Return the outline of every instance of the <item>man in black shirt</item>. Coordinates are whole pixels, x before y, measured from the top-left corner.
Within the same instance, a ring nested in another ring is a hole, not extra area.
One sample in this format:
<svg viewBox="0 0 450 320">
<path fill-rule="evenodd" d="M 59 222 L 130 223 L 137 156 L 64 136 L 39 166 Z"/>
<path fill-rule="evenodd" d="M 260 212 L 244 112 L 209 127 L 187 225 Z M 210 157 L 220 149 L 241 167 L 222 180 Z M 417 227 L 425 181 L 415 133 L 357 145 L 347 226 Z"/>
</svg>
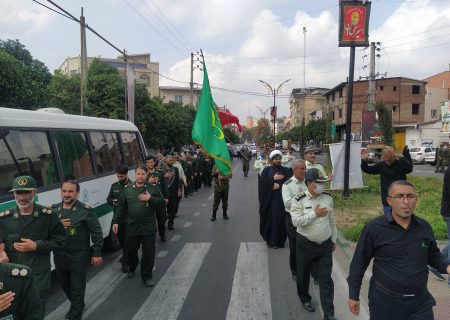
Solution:
<svg viewBox="0 0 450 320">
<path fill-rule="evenodd" d="M 391 209 L 387 201 L 388 189 L 392 182 L 399 180 L 406 180 L 406 174 L 411 173 L 413 169 L 412 163 L 403 158 L 401 154 L 396 155 L 391 147 L 385 147 L 382 154 L 382 161 L 370 166 L 368 164 L 368 158 L 369 154 L 367 149 L 362 152 L 361 170 L 366 173 L 371 174 L 380 174 L 380 190 L 384 213 L 389 212 Z"/>
<path fill-rule="evenodd" d="M 369 294 L 369 308 L 371 320 L 429 320 L 434 318 L 432 307 L 437 303 L 427 290 L 428 270 L 427 265 L 431 265 L 443 273 L 450 273 L 450 265 L 443 260 L 436 243 L 431 227 L 429 223 L 413 214 L 417 201 L 417 197 L 415 187 L 407 181 L 394 181 L 389 188 L 387 200 L 393 211 L 378 217 L 367 223 L 363 230 L 357 245 L 350 267 L 350 272 L 347 279 L 349 287 L 349 299 L 348 304 L 352 314 L 359 315 L 359 297 L 362 280 L 365 272 L 373 257 L 373 274 L 370 281 Z"/>
</svg>

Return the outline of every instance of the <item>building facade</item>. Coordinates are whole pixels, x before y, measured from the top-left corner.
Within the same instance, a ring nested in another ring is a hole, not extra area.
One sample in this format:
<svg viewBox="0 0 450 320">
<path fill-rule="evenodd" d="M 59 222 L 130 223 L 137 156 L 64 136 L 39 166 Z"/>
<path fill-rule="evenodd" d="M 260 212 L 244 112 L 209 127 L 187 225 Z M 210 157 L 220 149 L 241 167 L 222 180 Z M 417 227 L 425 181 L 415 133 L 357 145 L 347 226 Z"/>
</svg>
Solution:
<svg viewBox="0 0 450 320">
<path fill-rule="evenodd" d="M 305 124 L 312 120 L 316 120 L 321 118 L 324 110 L 326 106 L 326 99 L 323 95 L 330 89 L 322 88 L 310 87 L 308 88 L 301 88 L 293 89 L 291 93 L 289 101 L 290 107 L 290 123 L 292 127 L 301 125 L 303 116 L 305 120 Z"/>
<path fill-rule="evenodd" d="M 424 122 L 425 114 L 425 88 L 426 82 L 421 80 L 417 80 L 401 77 L 377 79 L 375 85 L 375 101 L 380 101 L 384 103 L 386 108 L 392 112 L 392 120 L 395 130 L 395 143 L 397 148 L 401 148 L 405 145 L 406 139 L 405 133 L 407 128 L 414 127 L 419 123 Z M 326 112 L 330 114 L 332 121 L 336 126 L 336 131 L 338 140 L 343 140 L 347 123 L 346 118 L 348 83 L 344 82 L 333 88 L 324 94 L 326 101 Z M 370 110 L 369 106 L 368 93 L 369 81 L 355 81 L 353 88 L 352 121 L 351 126 L 351 132 L 356 133 L 361 135 L 362 130 L 362 112 L 365 110 Z"/>
<path fill-rule="evenodd" d="M 159 95 L 159 62 L 151 62 L 149 52 L 144 54 L 128 55 L 127 59 L 133 68 L 136 82 L 144 84 L 152 97 Z M 67 57 L 58 69 L 64 74 L 68 76 L 81 73 L 81 60 L 80 55 L 76 57 Z M 115 59 L 113 58 L 91 57 L 87 57 L 88 68 L 95 58 L 108 65 L 118 69 L 119 73 L 125 77 L 126 73 L 126 63 L 123 56 L 120 56 Z"/>
<path fill-rule="evenodd" d="M 442 89 L 446 89 L 447 91 L 447 98 L 444 100 L 450 100 L 450 71 L 446 71 L 442 72 L 424 79 L 424 81 L 426 81 L 428 86 L 432 88 Z"/>
<path fill-rule="evenodd" d="M 191 102 L 191 92 L 190 87 L 165 86 L 164 86 L 159 87 L 159 96 L 164 102 L 168 102 L 172 101 L 177 103 L 181 103 L 183 105 L 189 105 Z M 192 100 L 193 106 L 196 109 L 200 100 L 201 93 L 201 89 L 197 88 L 193 88 L 192 96 Z"/>
</svg>

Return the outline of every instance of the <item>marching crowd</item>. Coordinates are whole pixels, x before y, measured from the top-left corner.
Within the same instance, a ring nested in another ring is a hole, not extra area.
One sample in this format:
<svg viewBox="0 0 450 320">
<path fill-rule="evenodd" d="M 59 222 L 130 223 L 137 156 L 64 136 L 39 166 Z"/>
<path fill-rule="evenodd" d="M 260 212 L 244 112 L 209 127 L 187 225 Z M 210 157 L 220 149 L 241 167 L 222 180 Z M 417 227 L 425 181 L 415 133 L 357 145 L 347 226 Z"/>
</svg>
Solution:
<svg viewBox="0 0 450 320">
<path fill-rule="evenodd" d="M 61 188 L 61 202 L 45 208 L 35 202 L 36 183 L 31 176 L 20 176 L 13 181 L 12 190 L 17 205 L 0 213 L 0 318 L 23 319 L 44 319 L 45 303 L 51 280 L 50 254 L 53 250 L 55 267 L 60 284 L 71 304 L 65 319 L 81 319 L 84 307 L 87 268 L 90 263 L 95 266 L 102 264 L 103 233 L 98 219 L 93 209 L 78 200 L 80 187 L 73 177 L 67 177 Z M 363 277 L 369 264 L 373 259 L 373 271 L 369 291 L 369 309 L 372 320 L 433 319 L 433 307 L 436 302 L 427 289 L 428 269 L 437 274 L 450 273 L 448 245 L 441 254 L 438 248 L 430 224 L 413 214 L 418 199 L 415 186 L 406 181 L 406 174 L 412 172 L 412 163 L 389 148 L 384 149 L 381 162 L 369 166 L 367 152 L 361 154 L 361 171 L 380 175 L 380 188 L 384 214 L 366 224 L 357 245 L 348 273 L 349 296 L 348 305 L 351 312 L 358 316 L 360 308 L 359 296 Z M 326 184 L 334 176 L 316 161 L 314 150 L 306 148 L 303 159 L 296 159 L 289 150 L 276 150 L 260 147 L 253 168 L 258 175 L 259 225 L 260 234 L 270 249 L 284 248 L 287 238 L 289 242 L 289 265 L 299 298 L 305 310 L 315 313 L 316 307 L 309 292 L 311 276 L 319 287 L 321 305 L 325 320 L 335 320 L 334 297 L 334 285 L 332 277 L 333 255 L 338 235 L 332 195 L 324 189 Z M 214 184 L 214 198 L 211 221 L 215 222 L 221 201 L 223 219 L 228 220 L 228 195 L 232 173 L 223 175 L 210 157 L 201 153 L 161 154 L 145 157 L 145 165 L 135 167 L 135 181 L 128 179 L 128 168 L 120 165 L 116 170 L 117 182 L 113 183 L 106 202 L 113 207 L 112 232 L 117 235 L 122 249 L 121 265 L 128 278 L 135 277 L 138 265 L 143 286 L 153 287 L 152 273 L 155 259 L 155 245 L 157 231 L 161 242 L 166 242 L 166 228 L 173 231 L 181 197 L 191 197 L 202 187 L 211 188 Z M 443 194 L 443 214 L 449 227 L 450 172 L 447 168 Z M 245 148 L 240 151 L 244 176 L 248 176 L 252 154 Z M 140 260 L 138 254 L 140 247 L 143 251 Z"/>
</svg>

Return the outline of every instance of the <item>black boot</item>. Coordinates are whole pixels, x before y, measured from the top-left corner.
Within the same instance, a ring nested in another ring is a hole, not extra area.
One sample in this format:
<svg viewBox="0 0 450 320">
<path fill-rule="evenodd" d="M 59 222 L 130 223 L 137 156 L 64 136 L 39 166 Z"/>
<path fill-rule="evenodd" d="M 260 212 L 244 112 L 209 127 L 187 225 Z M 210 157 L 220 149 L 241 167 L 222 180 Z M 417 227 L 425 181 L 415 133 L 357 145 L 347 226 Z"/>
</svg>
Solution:
<svg viewBox="0 0 450 320">
<path fill-rule="evenodd" d="M 227 209 L 223 209 L 223 219 L 228 220 L 229 218 L 227 214 Z"/>
<path fill-rule="evenodd" d="M 216 221 L 216 212 L 218 211 L 214 210 L 211 218 L 210 221 Z"/>
</svg>

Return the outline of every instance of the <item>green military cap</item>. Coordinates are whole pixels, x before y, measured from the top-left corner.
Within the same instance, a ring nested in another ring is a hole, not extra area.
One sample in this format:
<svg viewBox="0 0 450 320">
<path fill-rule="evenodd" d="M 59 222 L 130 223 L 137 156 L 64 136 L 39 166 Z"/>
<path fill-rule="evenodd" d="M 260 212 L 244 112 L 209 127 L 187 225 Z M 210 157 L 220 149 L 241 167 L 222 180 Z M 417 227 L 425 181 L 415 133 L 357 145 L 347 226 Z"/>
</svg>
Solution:
<svg viewBox="0 0 450 320">
<path fill-rule="evenodd" d="M 18 176 L 18 177 L 14 179 L 12 186 L 11 192 L 14 191 L 32 191 L 36 189 L 36 183 L 33 177 L 29 176 Z"/>
</svg>

